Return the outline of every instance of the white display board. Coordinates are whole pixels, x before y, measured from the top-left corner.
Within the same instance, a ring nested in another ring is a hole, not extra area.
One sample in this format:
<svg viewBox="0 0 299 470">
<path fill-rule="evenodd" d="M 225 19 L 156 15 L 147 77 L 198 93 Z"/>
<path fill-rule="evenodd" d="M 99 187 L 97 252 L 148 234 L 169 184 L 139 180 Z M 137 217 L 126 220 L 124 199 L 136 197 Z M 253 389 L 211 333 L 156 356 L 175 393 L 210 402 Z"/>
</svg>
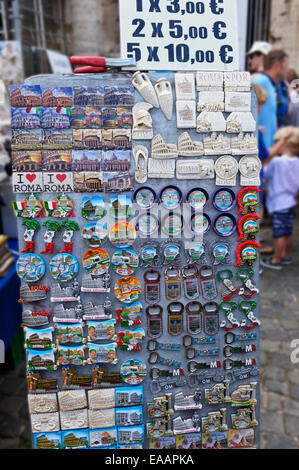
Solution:
<svg viewBox="0 0 299 470">
<path fill-rule="evenodd" d="M 191 0 L 120 0 L 120 17 L 121 51 L 122 57 L 133 57 L 136 61 L 136 70 L 218 70 L 231 71 L 239 69 L 237 13 L 236 0 L 205 0 L 201 1 Z"/>
</svg>

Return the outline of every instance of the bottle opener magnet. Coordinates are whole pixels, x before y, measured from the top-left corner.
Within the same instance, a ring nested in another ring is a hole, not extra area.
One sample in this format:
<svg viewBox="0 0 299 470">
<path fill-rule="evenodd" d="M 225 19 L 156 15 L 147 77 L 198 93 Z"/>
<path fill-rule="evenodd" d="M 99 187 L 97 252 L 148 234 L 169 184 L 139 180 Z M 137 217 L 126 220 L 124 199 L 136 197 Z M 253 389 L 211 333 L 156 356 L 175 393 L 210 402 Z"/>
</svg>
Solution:
<svg viewBox="0 0 299 470">
<path fill-rule="evenodd" d="M 166 297 L 168 300 L 173 301 L 178 300 L 181 296 L 180 274 L 180 270 L 178 266 L 172 266 L 174 265 L 167 267 L 164 272 L 165 279 L 165 283 Z"/>
<path fill-rule="evenodd" d="M 184 288 L 185 297 L 192 300 L 198 298 L 200 294 L 199 287 L 198 279 L 199 275 L 199 271 L 195 265 L 188 265 L 182 269 L 182 273 Z"/>
<path fill-rule="evenodd" d="M 204 331 L 206 335 L 211 336 L 215 336 L 219 331 L 219 307 L 217 303 L 215 302 L 209 302 L 203 306 L 203 319 Z"/>
<path fill-rule="evenodd" d="M 173 336 L 177 336 L 181 334 L 183 330 L 183 318 L 184 306 L 182 303 L 178 302 L 172 302 L 174 303 L 169 304 L 167 308 L 168 314 L 168 333 Z"/>
<path fill-rule="evenodd" d="M 154 339 L 158 338 L 162 336 L 163 328 L 163 317 L 162 319 L 163 308 L 159 305 L 152 305 L 154 306 L 149 306 L 146 308 L 147 324 L 147 333 L 149 337 Z"/>
<path fill-rule="evenodd" d="M 193 335 L 197 335 L 201 333 L 202 329 L 202 305 L 198 302 L 194 301 L 187 304 L 185 308 L 186 308 L 187 318 L 187 330 L 189 334 Z"/>
<path fill-rule="evenodd" d="M 160 274 L 157 270 L 153 269 L 152 269 L 150 270 L 149 270 L 144 273 L 145 291 L 145 301 L 149 304 L 157 304 L 160 300 Z"/>
<path fill-rule="evenodd" d="M 199 271 L 200 281 L 202 293 L 203 298 L 206 300 L 212 300 L 216 298 L 217 296 L 217 291 L 216 282 L 214 274 L 213 268 L 209 266 L 202 266 Z"/>
<path fill-rule="evenodd" d="M 226 290 L 221 292 L 222 299 L 225 301 L 229 302 L 238 292 L 238 288 L 232 283 L 233 275 L 232 271 L 228 269 L 227 270 L 223 270 L 218 272 L 217 275 L 217 280 L 223 283 L 226 289 Z"/>
</svg>

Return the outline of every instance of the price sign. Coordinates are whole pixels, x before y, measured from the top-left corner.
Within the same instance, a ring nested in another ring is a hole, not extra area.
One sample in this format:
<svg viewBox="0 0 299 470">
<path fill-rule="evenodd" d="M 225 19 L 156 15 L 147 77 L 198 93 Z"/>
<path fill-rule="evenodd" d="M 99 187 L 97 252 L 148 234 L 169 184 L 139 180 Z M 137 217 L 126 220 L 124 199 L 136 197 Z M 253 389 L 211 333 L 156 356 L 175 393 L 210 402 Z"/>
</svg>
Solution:
<svg viewBox="0 0 299 470">
<path fill-rule="evenodd" d="M 136 61 L 138 70 L 223 70 L 227 71 L 238 70 L 237 11 L 236 0 L 205 0 L 201 1 L 191 0 L 120 0 L 121 52 L 123 57 L 133 57 Z"/>
</svg>

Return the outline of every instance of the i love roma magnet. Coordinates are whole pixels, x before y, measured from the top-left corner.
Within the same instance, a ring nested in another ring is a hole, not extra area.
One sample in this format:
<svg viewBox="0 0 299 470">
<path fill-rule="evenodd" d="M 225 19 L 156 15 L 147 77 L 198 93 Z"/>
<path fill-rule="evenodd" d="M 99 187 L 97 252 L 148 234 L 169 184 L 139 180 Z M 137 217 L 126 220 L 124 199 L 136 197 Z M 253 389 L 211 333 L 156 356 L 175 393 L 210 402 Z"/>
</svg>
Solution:
<svg viewBox="0 0 299 470">
<path fill-rule="evenodd" d="M 12 176 L 13 180 L 13 193 L 36 193 L 43 192 L 43 175 L 41 172 L 23 173 L 14 172 Z"/>
<path fill-rule="evenodd" d="M 73 172 L 53 172 L 49 173 L 43 173 L 43 191 L 48 193 L 73 192 L 74 188 L 73 179 Z"/>
</svg>

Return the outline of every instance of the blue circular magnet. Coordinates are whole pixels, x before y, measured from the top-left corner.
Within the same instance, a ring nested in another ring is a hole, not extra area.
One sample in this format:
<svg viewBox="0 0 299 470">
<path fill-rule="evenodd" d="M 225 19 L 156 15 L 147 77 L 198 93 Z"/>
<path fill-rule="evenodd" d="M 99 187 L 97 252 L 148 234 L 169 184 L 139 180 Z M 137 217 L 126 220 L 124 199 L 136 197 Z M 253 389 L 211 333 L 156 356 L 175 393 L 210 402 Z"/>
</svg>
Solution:
<svg viewBox="0 0 299 470">
<path fill-rule="evenodd" d="M 211 221 L 209 216 L 207 214 L 203 213 L 197 213 L 193 214 L 190 221 L 190 225 L 191 231 L 198 235 L 202 235 L 207 233 L 210 229 L 211 225 Z"/>
<path fill-rule="evenodd" d="M 149 209 L 155 204 L 156 200 L 156 194 L 155 192 L 152 188 L 145 186 L 139 188 L 134 192 L 133 197 L 133 202 L 137 204 L 141 209 L 147 210 Z"/>
<path fill-rule="evenodd" d="M 181 191 L 178 187 L 171 185 L 170 185 L 163 188 L 160 193 L 159 200 L 162 206 L 169 210 L 173 210 L 177 208 L 181 205 L 183 198 L 182 192 Z"/>
<path fill-rule="evenodd" d="M 220 236 L 223 237 L 227 237 L 231 235 L 235 232 L 237 226 L 235 217 L 230 214 L 222 214 L 217 217 L 214 221 L 213 227 L 215 232 Z"/>
<path fill-rule="evenodd" d="M 186 202 L 190 205 L 192 209 L 196 210 L 200 210 L 204 208 L 208 203 L 209 199 L 209 195 L 208 194 L 204 189 L 200 188 L 193 188 L 193 189 L 189 191 L 186 197 Z"/>
<path fill-rule="evenodd" d="M 213 205 L 215 209 L 221 212 L 227 212 L 234 208 L 234 207 L 236 203 L 236 196 L 234 192 L 230 189 L 226 188 L 221 188 L 216 191 L 213 196 Z"/>
</svg>

